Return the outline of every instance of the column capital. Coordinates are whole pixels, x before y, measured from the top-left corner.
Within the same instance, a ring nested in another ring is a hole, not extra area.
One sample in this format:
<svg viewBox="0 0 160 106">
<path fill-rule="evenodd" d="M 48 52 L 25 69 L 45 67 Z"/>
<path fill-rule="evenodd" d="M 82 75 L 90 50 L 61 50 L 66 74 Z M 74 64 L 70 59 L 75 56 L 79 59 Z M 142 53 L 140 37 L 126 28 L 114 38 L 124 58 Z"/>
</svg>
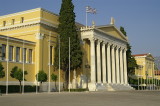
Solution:
<svg viewBox="0 0 160 106">
<path fill-rule="evenodd" d="M 126 52 L 127 50 L 127 48 L 122 49 Z"/>
<path fill-rule="evenodd" d="M 120 46 L 116 45 L 116 50 L 120 49 Z"/>
<path fill-rule="evenodd" d="M 113 45 L 109 42 L 107 42 L 107 47 L 111 47 L 109 46 Z"/>
<path fill-rule="evenodd" d="M 121 46 L 120 45 L 120 49 L 122 52 L 125 48 Z"/>
<path fill-rule="evenodd" d="M 111 48 L 115 48 L 117 46 L 113 44 L 112 43 Z"/>
<path fill-rule="evenodd" d="M 93 37 L 92 37 L 88 39 L 91 41 L 89 42 L 93 42 L 97 39 Z"/>
<path fill-rule="evenodd" d="M 97 38 L 97 43 L 99 43 L 104 42 L 102 40 L 98 39 Z"/>
<path fill-rule="evenodd" d="M 104 40 L 102 43 L 102 45 L 106 45 L 107 44 Z"/>
<path fill-rule="evenodd" d="M 36 35 L 36 39 L 43 39 L 44 38 L 44 34 L 42 33 L 37 33 Z"/>
</svg>

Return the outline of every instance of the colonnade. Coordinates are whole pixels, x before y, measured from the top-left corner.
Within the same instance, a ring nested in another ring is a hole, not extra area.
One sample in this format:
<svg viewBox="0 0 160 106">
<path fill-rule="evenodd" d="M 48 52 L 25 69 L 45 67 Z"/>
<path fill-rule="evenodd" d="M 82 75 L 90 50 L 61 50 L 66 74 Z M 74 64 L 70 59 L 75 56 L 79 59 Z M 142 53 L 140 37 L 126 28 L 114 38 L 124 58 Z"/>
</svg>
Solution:
<svg viewBox="0 0 160 106">
<path fill-rule="evenodd" d="M 126 53 L 126 49 L 123 45 L 119 45 L 105 41 L 100 40 L 93 38 L 88 40 L 90 40 L 90 47 L 91 65 L 90 63 L 91 71 L 91 83 L 101 83 L 118 84 L 128 84 L 127 77 L 127 68 Z"/>
</svg>

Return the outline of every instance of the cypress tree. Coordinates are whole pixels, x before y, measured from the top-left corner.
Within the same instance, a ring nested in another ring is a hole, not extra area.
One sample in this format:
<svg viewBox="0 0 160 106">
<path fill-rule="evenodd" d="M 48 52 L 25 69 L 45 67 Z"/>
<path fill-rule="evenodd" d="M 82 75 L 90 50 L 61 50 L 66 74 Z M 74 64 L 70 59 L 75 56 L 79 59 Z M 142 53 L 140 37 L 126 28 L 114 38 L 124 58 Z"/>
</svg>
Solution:
<svg viewBox="0 0 160 106">
<path fill-rule="evenodd" d="M 71 64 L 70 66 L 71 70 L 75 70 L 81 66 L 82 62 L 82 53 L 80 45 L 80 40 L 78 36 L 76 24 L 75 26 L 75 16 L 76 18 L 74 11 L 74 6 L 72 2 L 72 0 L 62 0 L 61 8 L 60 10 L 59 17 L 59 21 L 58 32 L 60 36 L 60 54 L 61 58 L 60 60 L 61 68 L 65 73 L 64 80 L 65 78 L 66 84 L 66 88 L 68 87 L 68 83 L 69 65 L 69 36 L 70 38 L 70 50 Z M 58 59 L 59 61 L 58 54 L 58 43 L 57 46 L 55 49 L 55 67 L 59 68 L 58 67 Z"/>
</svg>

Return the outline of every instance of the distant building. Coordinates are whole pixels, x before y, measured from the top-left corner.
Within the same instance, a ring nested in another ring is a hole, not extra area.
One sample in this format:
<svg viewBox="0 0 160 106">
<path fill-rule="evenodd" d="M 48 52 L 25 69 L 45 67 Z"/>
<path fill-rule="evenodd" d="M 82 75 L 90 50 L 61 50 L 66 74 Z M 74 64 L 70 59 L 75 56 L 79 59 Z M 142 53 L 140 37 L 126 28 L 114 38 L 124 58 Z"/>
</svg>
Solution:
<svg viewBox="0 0 160 106">
<path fill-rule="evenodd" d="M 145 54 L 137 54 L 132 56 L 134 56 L 136 61 L 138 65 L 138 68 L 135 69 L 135 75 L 140 78 L 147 79 L 152 79 L 154 76 L 154 60 L 153 56 L 149 53 Z"/>
</svg>

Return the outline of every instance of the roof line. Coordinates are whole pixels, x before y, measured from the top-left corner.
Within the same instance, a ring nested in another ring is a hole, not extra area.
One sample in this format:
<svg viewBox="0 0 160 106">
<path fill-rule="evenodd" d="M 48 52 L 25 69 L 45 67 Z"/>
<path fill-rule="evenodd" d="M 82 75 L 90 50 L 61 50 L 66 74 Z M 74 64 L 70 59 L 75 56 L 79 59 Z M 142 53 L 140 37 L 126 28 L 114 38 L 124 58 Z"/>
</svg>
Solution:
<svg viewBox="0 0 160 106">
<path fill-rule="evenodd" d="M 35 42 L 30 41 L 26 40 L 18 39 L 20 38 L 9 37 L 5 35 L 0 35 L 0 39 L 1 38 L 7 39 L 7 37 L 12 40 L 21 42 L 25 41 L 23 42 L 28 43 L 35 44 Z"/>
</svg>

